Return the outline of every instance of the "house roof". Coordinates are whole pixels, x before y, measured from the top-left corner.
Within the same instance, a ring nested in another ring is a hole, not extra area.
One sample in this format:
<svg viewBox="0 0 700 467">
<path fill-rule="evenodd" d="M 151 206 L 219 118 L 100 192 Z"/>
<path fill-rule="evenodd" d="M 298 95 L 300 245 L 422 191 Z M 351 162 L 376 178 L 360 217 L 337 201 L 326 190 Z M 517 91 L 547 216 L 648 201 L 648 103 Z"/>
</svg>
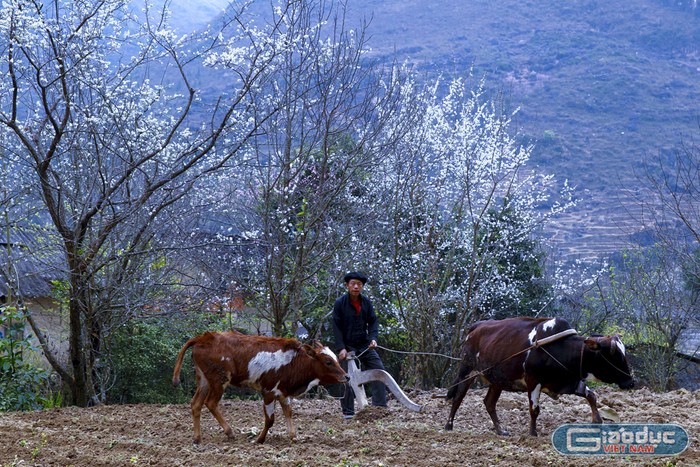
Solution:
<svg viewBox="0 0 700 467">
<path fill-rule="evenodd" d="M 696 319 L 690 322 L 682 332 L 676 346 L 677 352 L 696 361 L 700 361 L 700 320 Z"/>
<path fill-rule="evenodd" d="M 38 298 L 50 296 L 52 288 L 51 280 L 60 277 L 56 266 L 56 254 L 51 252 L 31 235 L 21 231 L 13 231 L 8 242 L 7 238 L 0 239 L 0 296 L 6 297 L 11 294 L 26 298 Z"/>
</svg>

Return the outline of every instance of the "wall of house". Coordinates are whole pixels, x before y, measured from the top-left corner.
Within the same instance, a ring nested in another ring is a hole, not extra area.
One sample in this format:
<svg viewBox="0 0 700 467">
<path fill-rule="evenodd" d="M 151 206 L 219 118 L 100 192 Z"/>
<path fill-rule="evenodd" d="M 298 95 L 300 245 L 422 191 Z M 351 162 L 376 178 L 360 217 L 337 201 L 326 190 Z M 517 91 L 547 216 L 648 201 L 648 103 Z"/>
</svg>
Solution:
<svg viewBox="0 0 700 467">
<path fill-rule="evenodd" d="M 68 361 L 68 323 L 67 318 L 60 310 L 55 301 L 49 298 L 36 298 L 29 301 L 25 302 L 39 328 L 44 332 L 46 339 L 53 354 L 61 361 Z M 31 327 L 27 324 L 25 328 L 25 336 L 38 348 L 39 342 Z M 41 364 L 48 369 L 50 364 L 41 354 L 40 359 Z"/>
</svg>

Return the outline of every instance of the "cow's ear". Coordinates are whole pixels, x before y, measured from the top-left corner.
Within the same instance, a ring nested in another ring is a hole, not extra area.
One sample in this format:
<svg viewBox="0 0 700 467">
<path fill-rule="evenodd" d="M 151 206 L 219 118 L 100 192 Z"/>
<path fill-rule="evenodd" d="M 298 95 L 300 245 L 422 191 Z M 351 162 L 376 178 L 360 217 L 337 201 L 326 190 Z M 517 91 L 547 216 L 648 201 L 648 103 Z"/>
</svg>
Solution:
<svg viewBox="0 0 700 467">
<path fill-rule="evenodd" d="M 307 344 L 304 344 L 302 347 L 306 354 L 311 357 L 315 357 L 316 353 L 315 349 L 311 346 Z"/>
<path fill-rule="evenodd" d="M 621 335 L 619 334 L 615 334 L 611 339 L 611 353 L 614 354 L 619 351 L 624 357 L 625 354 L 625 347 L 623 343 L 622 344 Z"/>
<path fill-rule="evenodd" d="M 591 338 L 589 337 L 584 340 L 584 343 L 592 350 L 598 350 L 601 348 L 597 339 Z"/>
</svg>

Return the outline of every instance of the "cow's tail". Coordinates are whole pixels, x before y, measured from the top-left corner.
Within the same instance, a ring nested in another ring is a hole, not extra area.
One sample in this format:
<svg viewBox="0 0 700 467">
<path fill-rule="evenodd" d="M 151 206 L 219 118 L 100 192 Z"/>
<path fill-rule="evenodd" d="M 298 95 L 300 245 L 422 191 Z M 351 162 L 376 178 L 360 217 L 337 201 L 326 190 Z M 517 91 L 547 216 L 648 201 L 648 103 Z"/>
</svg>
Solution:
<svg viewBox="0 0 700 467">
<path fill-rule="evenodd" d="M 186 342 L 179 352 L 177 358 L 173 374 L 172 384 L 175 387 L 179 386 L 180 382 L 180 374 L 183 361 L 185 353 L 187 349 L 196 343 L 196 338 L 192 338 Z"/>
<path fill-rule="evenodd" d="M 466 360 L 466 356 L 462 361 L 456 378 L 449 388 L 446 396 L 446 400 L 451 400 L 454 398 L 461 383 L 467 380 L 473 368 Z"/>
<path fill-rule="evenodd" d="M 451 400 L 454 398 L 461 383 L 467 380 L 475 365 L 471 364 L 465 340 L 462 359 L 457 377 L 448 389 L 446 397 L 447 400 Z M 467 332 L 467 339 L 471 332 L 475 330 L 484 321 L 477 321 L 470 326 Z"/>
</svg>

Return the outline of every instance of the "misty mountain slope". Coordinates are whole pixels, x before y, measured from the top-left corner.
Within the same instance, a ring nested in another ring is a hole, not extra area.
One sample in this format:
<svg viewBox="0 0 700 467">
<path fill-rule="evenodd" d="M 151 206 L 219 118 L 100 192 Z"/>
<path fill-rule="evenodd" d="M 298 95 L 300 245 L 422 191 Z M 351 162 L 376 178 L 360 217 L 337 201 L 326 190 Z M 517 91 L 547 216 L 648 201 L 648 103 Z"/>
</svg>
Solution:
<svg viewBox="0 0 700 467">
<path fill-rule="evenodd" d="M 586 257 L 621 249 L 629 234 L 641 229 L 626 211 L 637 211 L 636 171 L 642 168 L 642 159 L 670 153 L 682 139 L 700 138 L 700 9 L 692 9 L 692 4 L 659 0 L 595 0 L 578 2 L 542 1 L 416 1 L 365 1 L 350 2 L 351 17 L 371 17 L 370 29 L 373 56 L 388 60 L 396 54 L 433 73 L 463 74 L 473 66 L 476 77 L 485 77 L 489 88 L 508 92 L 511 108 L 520 107 L 517 122 L 523 140 L 536 142 L 533 163 L 578 187 L 579 206 L 547 232 L 564 252 Z"/>
<path fill-rule="evenodd" d="M 641 229 L 627 213 L 635 210 L 639 193 L 635 172 L 641 169 L 643 159 L 670 154 L 682 139 L 700 138 L 700 11 L 691 0 L 595 0 L 562 2 L 558 0 L 465 0 L 352 0 L 348 2 L 348 25 L 355 28 L 368 19 L 371 51 L 370 56 L 381 61 L 408 60 L 428 75 L 465 76 L 471 68 L 477 78 L 484 78 L 491 92 L 505 91 L 511 108 L 520 108 L 514 130 L 518 131 L 524 143 L 535 142 L 532 164 L 578 187 L 579 206 L 546 232 L 563 252 L 580 256 L 599 255 L 621 249 L 628 235 Z M 250 6 L 253 13 L 270 14 L 270 1 L 257 0 Z M 210 0 L 205 8 L 220 4 Z"/>
</svg>

